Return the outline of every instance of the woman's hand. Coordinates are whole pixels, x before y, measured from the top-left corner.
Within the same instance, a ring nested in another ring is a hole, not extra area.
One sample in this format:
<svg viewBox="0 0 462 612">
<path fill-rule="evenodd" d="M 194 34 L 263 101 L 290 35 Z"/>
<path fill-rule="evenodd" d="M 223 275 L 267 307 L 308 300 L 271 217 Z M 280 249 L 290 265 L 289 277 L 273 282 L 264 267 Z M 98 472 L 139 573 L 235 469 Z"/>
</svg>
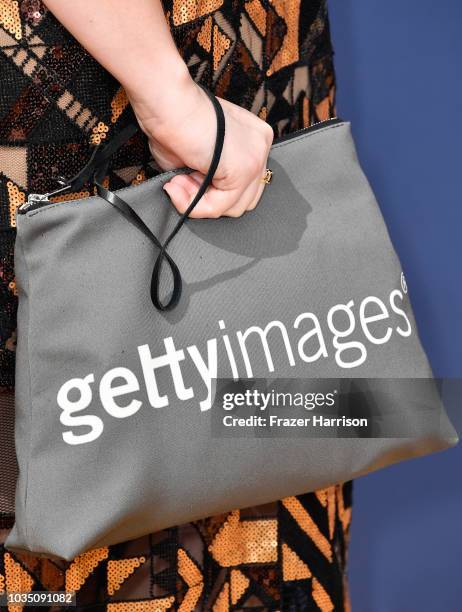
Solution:
<svg viewBox="0 0 462 612">
<path fill-rule="evenodd" d="M 164 186 L 179 212 L 185 211 L 195 195 L 212 159 L 216 132 L 216 121 L 213 106 L 203 90 L 195 84 L 173 41 L 160 0 L 59 0 L 44 0 L 45 4 L 75 37 L 124 87 L 143 131 L 147 134 L 153 156 L 163 169 L 187 166 L 195 170 L 191 175 L 177 175 Z M 223 152 L 213 183 L 192 213 L 191 217 L 239 216 L 256 206 L 265 185 L 260 181 L 265 173 L 267 159 L 273 136 L 271 127 L 251 113 L 234 104 L 220 99 L 225 114 L 226 126 Z"/>
<path fill-rule="evenodd" d="M 150 149 L 157 163 L 164 170 L 187 166 L 195 170 L 190 174 L 178 174 L 163 186 L 180 214 L 185 211 L 197 192 L 211 162 L 216 136 L 216 118 L 214 108 L 205 93 L 187 74 L 176 86 L 170 83 L 168 95 L 151 103 L 143 94 L 143 99 L 129 95 L 132 106 L 142 129 L 149 139 Z M 225 136 L 222 154 L 213 182 L 189 216 L 193 218 L 216 218 L 222 216 L 239 217 L 245 212 L 255 208 L 262 194 L 265 184 L 261 181 L 266 169 L 268 156 L 273 138 L 273 130 L 268 124 L 250 112 L 219 97 L 225 116 Z"/>
</svg>

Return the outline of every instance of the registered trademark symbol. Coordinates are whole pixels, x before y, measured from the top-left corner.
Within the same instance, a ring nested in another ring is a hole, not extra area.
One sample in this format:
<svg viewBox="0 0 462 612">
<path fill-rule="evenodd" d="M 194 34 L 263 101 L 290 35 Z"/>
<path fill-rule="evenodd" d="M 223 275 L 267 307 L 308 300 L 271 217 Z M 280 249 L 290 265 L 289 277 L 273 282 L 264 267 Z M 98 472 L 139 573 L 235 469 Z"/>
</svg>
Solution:
<svg viewBox="0 0 462 612">
<path fill-rule="evenodd" d="M 406 294 L 408 290 L 407 283 L 405 278 L 404 273 L 401 273 L 401 285 L 403 292 L 404 293 Z"/>
</svg>

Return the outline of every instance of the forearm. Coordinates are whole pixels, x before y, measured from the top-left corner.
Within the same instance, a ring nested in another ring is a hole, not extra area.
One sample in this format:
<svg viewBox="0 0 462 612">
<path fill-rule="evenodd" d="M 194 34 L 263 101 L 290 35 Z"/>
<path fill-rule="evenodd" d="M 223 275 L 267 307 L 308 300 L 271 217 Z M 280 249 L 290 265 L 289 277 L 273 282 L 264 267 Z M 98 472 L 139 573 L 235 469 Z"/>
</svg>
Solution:
<svg viewBox="0 0 462 612">
<path fill-rule="evenodd" d="M 174 43 L 162 9 L 161 0 L 43 0 L 56 17 L 74 36 L 124 87 L 139 125 L 148 138 L 151 153 L 162 169 L 188 167 L 197 172 L 175 175 L 163 187 L 179 212 L 184 214 L 209 168 L 216 137 L 216 118 L 208 96 L 193 80 Z M 239 216 L 255 207 L 263 190 L 261 178 L 264 174 L 273 133 L 269 125 L 247 110 L 220 98 L 226 122 L 226 137 L 219 164 L 212 183 L 191 215 L 196 217 Z"/>
<path fill-rule="evenodd" d="M 174 43 L 159 0 L 43 0 L 57 18 L 89 52 L 100 63 L 122 84 L 131 100 L 143 105 L 145 96 L 150 98 L 149 103 L 152 108 L 169 108 L 174 102 L 179 90 L 190 86 L 191 80 L 187 69 Z M 153 104 L 153 94 L 156 99 Z"/>
</svg>

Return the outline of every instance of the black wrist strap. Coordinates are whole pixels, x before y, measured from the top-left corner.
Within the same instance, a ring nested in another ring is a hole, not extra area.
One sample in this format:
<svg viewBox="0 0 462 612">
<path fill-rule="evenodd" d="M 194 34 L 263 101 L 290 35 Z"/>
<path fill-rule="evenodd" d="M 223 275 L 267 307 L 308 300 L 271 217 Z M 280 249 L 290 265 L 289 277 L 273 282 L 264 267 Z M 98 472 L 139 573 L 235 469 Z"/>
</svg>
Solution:
<svg viewBox="0 0 462 612">
<path fill-rule="evenodd" d="M 159 251 L 154 266 L 151 281 L 151 299 L 155 307 L 161 311 L 167 311 L 173 309 L 178 303 L 181 297 L 182 283 L 181 275 L 178 267 L 168 253 L 167 248 L 179 231 L 212 182 L 221 157 L 225 132 L 225 119 L 221 105 L 213 94 L 200 84 L 200 86 L 206 93 L 214 106 L 217 122 L 217 129 L 215 145 L 211 163 L 207 173 L 197 193 L 185 212 L 181 215 L 175 226 L 163 244 L 158 239 L 133 208 L 116 194 L 105 188 L 102 183 L 107 170 L 109 160 L 113 153 L 130 137 L 135 133 L 136 128 L 129 126 L 120 132 L 115 138 L 102 148 L 95 150 L 94 154 L 82 171 L 71 182 L 73 190 L 91 179 L 97 190 L 98 195 L 104 199 L 114 207 L 150 239 Z M 160 283 L 162 268 L 164 261 L 170 268 L 173 281 L 173 288 L 168 300 L 163 303 L 160 296 Z"/>
<path fill-rule="evenodd" d="M 71 191 L 79 191 L 88 181 L 93 182 L 94 174 L 102 171 L 106 172 L 110 160 L 113 154 L 135 134 L 139 129 L 136 124 L 130 124 L 119 132 L 107 143 L 98 145 L 94 148 L 93 152 L 85 166 L 72 178 L 68 180 L 63 180 Z"/>
</svg>

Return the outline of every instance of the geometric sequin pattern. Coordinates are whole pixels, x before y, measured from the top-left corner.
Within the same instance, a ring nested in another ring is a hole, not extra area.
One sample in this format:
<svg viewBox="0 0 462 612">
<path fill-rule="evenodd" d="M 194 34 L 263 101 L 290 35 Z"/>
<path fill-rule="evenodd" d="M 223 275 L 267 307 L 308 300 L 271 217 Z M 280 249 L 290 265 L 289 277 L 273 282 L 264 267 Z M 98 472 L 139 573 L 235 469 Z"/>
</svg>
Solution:
<svg viewBox="0 0 462 612">
<path fill-rule="evenodd" d="M 333 612 L 349 610 L 346 580 L 346 566 L 351 513 L 351 482 L 258 507 L 238 510 L 158 532 L 123 544 L 89 551 L 68 564 L 5 551 L 0 544 L 0 590 L 47 591 L 75 588 L 79 610 L 134 612 L 173 610 L 181 612 L 294 611 Z M 43 193 L 56 187 L 56 176 L 74 176 L 87 161 L 96 143 L 107 140 L 134 119 L 124 90 L 65 30 L 39 0 L 0 0 L 0 259 L 0 388 L 13 389 L 17 297 L 13 265 L 16 209 L 31 192 Z M 175 41 L 194 79 L 224 98 L 243 106 L 271 124 L 277 137 L 335 115 L 335 75 L 325 0 L 163 0 L 165 14 Z M 141 182 L 157 174 L 145 138 L 139 132 L 113 157 L 104 183 L 110 190 Z M 11 526 L 14 516 L 0 512 L 0 528 Z M 62 197 L 84 197 L 93 191 L 85 184 L 80 193 Z"/>
<path fill-rule="evenodd" d="M 56 187 L 56 176 L 74 176 L 87 161 L 94 146 L 109 139 L 134 118 L 124 91 L 112 76 L 95 61 L 56 20 L 39 0 L 0 0 L 0 220 L 0 304 L 5 313 L 0 322 L 0 387 L 12 387 L 14 383 L 14 356 L 11 352 L 12 329 L 15 325 L 16 297 L 12 291 L 14 281 L 10 264 L 14 242 L 15 210 L 31 192 L 43 193 Z M 163 0 L 165 14 L 175 41 L 194 79 L 212 89 L 216 94 L 250 110 L 271 124 L 277 137 L 331 116 L 334 112 L 335 81 L 326 0 L 245 0 L 241 3 L 218 0 Z M 149 178 L 155 174 L 146 140 L 141 134 L 137 134 L 114 156 L 106 184 L 113 189 Z"/>
<path fill-rule="evenodd" d="M 20 588 L 24 591 L 71 589 L 76 591 L 78 610 L 136 611 L 141 610 L 175 610 L 181 612 L 293 611 L 322 612 L 349 611 L 349 603 L 345 575 L 351 504 L 351 483 L 308 494 L 289 498 L 262 507 L 232 512 L 167 530 L 120 545 L 101 548 L 86 553 L 68 563 L 35 558 L 29 555 L 3 551 L 0 555 L 0 590 Z M 330 555 L 318 542 L 321 537 L 327 544 Z M 316 525 L 315 534 L 306 529 L 307 523 Z M 328 497 L 333 506 L 327 513 L 325 501 Z M 268 554 L 268 546 L 274 544 L 274 553 Z M 264 521 L 270 525 L 267 530 L 262 528 Z M 245 525 L 244 534 L 238 525 Z"/>
</svg>

